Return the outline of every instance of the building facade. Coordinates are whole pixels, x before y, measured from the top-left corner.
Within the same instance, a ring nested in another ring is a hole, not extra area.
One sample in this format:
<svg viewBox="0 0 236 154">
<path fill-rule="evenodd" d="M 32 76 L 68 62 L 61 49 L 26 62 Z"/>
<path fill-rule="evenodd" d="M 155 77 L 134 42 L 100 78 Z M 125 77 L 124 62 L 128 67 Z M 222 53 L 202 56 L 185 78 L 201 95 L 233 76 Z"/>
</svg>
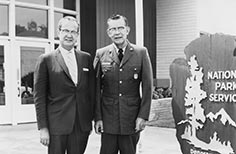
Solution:
<svg viewBox="0 0 236 154">
<path fill-rule="evenodd" d="M 184 52 L 184 48 L 193 40 L 199 37 L 199 30 L 197 20 L 198 22 L 198 5 L 197 0 L 177 0 L 179 1 L 171 0 L 157 0 L 156 10 L 157 10 L 156 16 L 157 20 L 157 24 L 156 29 L 157 27 L 156 36 L 157 36 L 156 43 L 156 71 L 157 85 L 166 87 L 170 85 L 169 68 L 170 65 L 175 58 L 181 57 L 185 57 Z"/>
<path fill-rule="evenodd" d="M 171 85 L 170 81 L 169 72 L 169 67 L 173 60 L 180 57 L 185 58 L 184 49 L 189 43 L 202 35 L 220 33 L 236 36 L 236 20 L 231 20 L 235 18 L 236 10 L 234 9 L 236 6 L 236 1 L 234 0 L 172 0 L 156 0 L 156 22 L 157 20 L 156 29 L 156 66 L 155 64 L 156 73 L 157 85 L 166 87 Z"/>
<path fill-rule="evenodd" d="M 33 100 L 33 73 L 37 58 L 43 53 L 52 51 L 59 44 L 56 32 L 57 23 L 60 18 L 66 15 L 71 15 L 79 19 L 78 11 L 79 9 L 79 0 L 67 0 L 66 3 L 62 0 L 9 0 L 0 0 L 0 7 L 1 20 L 0 31 L 0 103 L 0 124 L 14 124 L 28 122 L 33 122 L 36 118 Z"/>
<path fill-rule="evenodd" d="M 36 122 L 36 117 L 33 99 L 33 93 L 34 89 L 33 84 L 33 73 L 37 58 L 42 54 L 47 52 L 51 52 L 58 47 L 59 41 L 57 35 L 57 24 L 60 18 L 67 15 L 75 16 L 80 22 L 80 36 L 78 40 L 77 48 L 89 52 L 93 57 L 97 49 L 110 43 L 106 33 L 106 19 L 111 15 L 116 13 L 124 15 L 129 19 L 129 24 L 131 28 L 131 32 L 129 36 L 129 40 L 134 43 L 141 45 L 145 45 L 145 34 L 152 40 L 145 30 L 144 17 L 146 14 L 143 8 L 151 2 L 156 4 L 156 0 L 152 0 L 148 2 L 143 0 L 57 0 L 0 0 L 0 22 L 1 20 L 0 29 L 0 124 L 15 124 L 31 122 Z M 152 11 L 152 16 L 154 20 L 150 29 L 156 29 L 156 13 Z M 154 46 L 153 51 L 149 51 L 149 53 L 156 53 L 155 40 L 153 45 L 148 41 L 147 46 Z M 152 5 L 156 10 L 155 5 Z M 154 57 L 153 61 L 156 61 Z M 148 33 L 153 33 L 152 31 Z"/>
</svg>

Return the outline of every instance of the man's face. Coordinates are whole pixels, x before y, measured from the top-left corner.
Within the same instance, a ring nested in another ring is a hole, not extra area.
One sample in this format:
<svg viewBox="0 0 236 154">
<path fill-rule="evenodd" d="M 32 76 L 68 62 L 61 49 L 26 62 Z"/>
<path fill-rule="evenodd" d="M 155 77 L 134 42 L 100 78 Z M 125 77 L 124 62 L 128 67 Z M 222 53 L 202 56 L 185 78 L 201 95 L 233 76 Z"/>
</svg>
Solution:
<svg viewBox="0 0 236 154">
<path fill-rule="evenodd" d="M 125 25 L 125 22 L 123 18 L 122 18 L 115 20 L 111 20 L 108 22 L 108 26 L 107 33 L 108 35 L 115 44 L 118 45 L 122 46 L 125 42 L 127 38 L 127 36 L 129 33 L 130 29 L 129 27 Z"/>
<path fill-rule="evenodd" d="M 69 50 L 71 50 L 74 46 L 77 41 L 78 34 L 77 29 L 78 29 L 78 25 L 75 21 L 71 21 L 65 20 L 62 24 L 61 28 L 58 32 L 58 34 L 61 46 L 66 49 Z"/>
</svg>

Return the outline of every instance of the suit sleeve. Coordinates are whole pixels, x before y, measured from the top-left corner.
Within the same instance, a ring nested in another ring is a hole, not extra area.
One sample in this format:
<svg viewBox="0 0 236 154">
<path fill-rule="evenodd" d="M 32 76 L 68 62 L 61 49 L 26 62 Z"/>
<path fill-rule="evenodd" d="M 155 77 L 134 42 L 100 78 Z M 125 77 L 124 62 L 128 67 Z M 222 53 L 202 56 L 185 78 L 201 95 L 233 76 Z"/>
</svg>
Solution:
<svg viewBox="0 0 236 154">
<path fill-rule="evenodd" d="M 138 117 L 139 117 L 145 120 L 148 120 L 149 116 L 151 103 L 152 99 L 152 95 L 153 79 L 153 75 L 152 68 L 149 56 L 146 47 L 142 55 L 142 97 L 140 109 Z"/>
<path fill-rule="evenodd" d="M 43 55 L 41 55 L 38 60 L 36 64 L 36 67 L 34 73 L 34 101 L 36 109 L 36 113 L 38 125 L 38 129 L 44 128 L 48 128 L 48 124 L 47 109 L 47 93 L 48 77 L 47 66 L 44 58 Z"/>
<path fill-rule="evenodd" d="M 89 92 L 90 96 L 90 100 L 92 111 L 92 115 L 93 113 L 92 117 L 94 120 L 94 116 L 95 102 L 95 95 L 96 91 L 95 86 L 95 71 L 94 71 L 92 58 L 90 55 L 89 60 L 89 69 L 92 70 L 88 72 L 90 73 L 89 76 L 89 82 L 90 94 Z"/>
<path fill-rule="evenodd" d="M 96 53 L 96 57 L 95 55 L 94 64 L 93 62 L 94 66 L 96 75 L 96 91 L 95 106 L 95 121 L 102 120 L 101 105 L 101 83 L 102 85 L 101 80 L 102 76 L 101 65 L 99 56 L 97 52 Z"/>
</svg>

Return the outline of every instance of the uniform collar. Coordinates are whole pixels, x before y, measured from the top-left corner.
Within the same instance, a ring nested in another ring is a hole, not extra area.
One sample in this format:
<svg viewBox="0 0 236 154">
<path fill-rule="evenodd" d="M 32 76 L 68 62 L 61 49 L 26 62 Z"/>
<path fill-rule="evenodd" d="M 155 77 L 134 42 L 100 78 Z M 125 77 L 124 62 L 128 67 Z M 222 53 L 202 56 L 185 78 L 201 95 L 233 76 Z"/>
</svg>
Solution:
<svg viewBox="0 0 236 154">
<path fill-rule="evenodd" d="M 120 54 L 118 52 L 119 48 L 117 48 L 117 46 L 113 43 L 111 44 L 114 46 L 116 53 Z M 126 46 L 122 48 L 123 52 L 124 55 L 126 48 L 128 44 Z"/>
</svg>

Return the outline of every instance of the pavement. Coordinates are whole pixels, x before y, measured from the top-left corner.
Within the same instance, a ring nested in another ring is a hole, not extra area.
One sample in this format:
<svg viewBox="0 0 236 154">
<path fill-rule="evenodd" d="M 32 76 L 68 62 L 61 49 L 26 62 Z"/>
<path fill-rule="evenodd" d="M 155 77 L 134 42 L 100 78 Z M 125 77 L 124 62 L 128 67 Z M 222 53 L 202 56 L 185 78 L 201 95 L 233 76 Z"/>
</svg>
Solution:
<svg viewBox="0 0 236 154">
<path fill-rule="evenodd" d="M 29 124 L 22 124 L 14 126 L 4 125 L 0 127 L 0 154 L 47 154 L 47 148 L 39 143 L 39 133 L 36 123 L 31 123 Z M 179 145 L 175 136 L 175 129 L 171 128 L 164 128 L 147 126 L 142 133 L 138 147 L 138 154 L 181 154 L 180 150 Z M 89 138 L 87 148 L 85 154 L 99 154 L 100 142 L 100 135 L 95 134 L 93 131 Z"/>
</svg>

